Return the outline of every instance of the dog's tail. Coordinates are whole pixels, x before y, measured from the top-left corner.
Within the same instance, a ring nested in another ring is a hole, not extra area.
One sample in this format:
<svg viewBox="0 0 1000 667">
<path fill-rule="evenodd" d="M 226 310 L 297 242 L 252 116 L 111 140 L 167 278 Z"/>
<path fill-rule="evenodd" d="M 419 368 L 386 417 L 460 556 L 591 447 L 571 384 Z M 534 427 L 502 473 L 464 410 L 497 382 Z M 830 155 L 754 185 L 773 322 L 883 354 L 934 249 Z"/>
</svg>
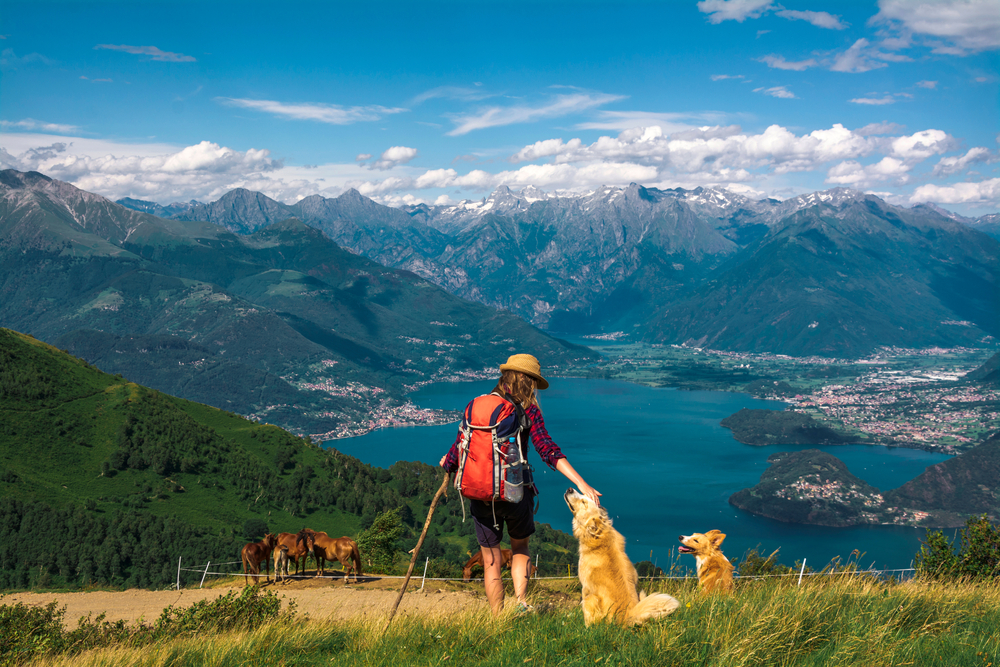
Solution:
<svg viewBox="0 0 1000 667">
<path fill-rule="evenodd" d="M 647 596 L 640 594 L 640 601 L 629 613 L 629 623 L 634 624 L 639 624 L 651 619 L 666 616 L 675 611 L 679 607 L 679 602 L 672 596 L 662 593 Z"/>
</svg>

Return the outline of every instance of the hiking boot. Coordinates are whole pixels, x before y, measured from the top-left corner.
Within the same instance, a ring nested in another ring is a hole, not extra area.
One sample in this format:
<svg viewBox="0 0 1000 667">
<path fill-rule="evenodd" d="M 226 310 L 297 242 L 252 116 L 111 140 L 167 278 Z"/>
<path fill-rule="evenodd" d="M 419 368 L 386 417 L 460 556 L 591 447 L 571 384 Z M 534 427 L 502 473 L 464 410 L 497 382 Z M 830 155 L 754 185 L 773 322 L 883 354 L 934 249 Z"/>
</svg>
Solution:
<svg viewBox="0 0 1000 667">
<path fill-rule="evenodd" d="M 520 616 L 536 613 L 535 607 L 525 602 L 518 602 L 517 606 L 516 606 L 514 611 L 515 615 Z"/>
</svg>

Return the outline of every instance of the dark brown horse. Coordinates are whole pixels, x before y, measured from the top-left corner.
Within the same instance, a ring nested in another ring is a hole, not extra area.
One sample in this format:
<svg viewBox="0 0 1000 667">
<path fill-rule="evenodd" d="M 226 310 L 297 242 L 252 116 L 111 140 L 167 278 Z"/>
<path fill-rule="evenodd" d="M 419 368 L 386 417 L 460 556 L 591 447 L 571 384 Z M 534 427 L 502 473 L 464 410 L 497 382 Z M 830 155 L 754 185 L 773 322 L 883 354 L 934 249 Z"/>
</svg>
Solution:
<svg viewBox="0 0 1000 667">
<path fill-rule="evenodd" d="M 349 537 L 342 537 L 337 539 L 331 538 L 324 532 L 308 531 L 307 536 L 307 542 L 312 545 L 312 550 L 317 562 L 318 572 L 317 576 L 324 576 L 326 560 L 331 562 L 340 561 L 345 572 L 344 580 L 346 584 L 353 568 L 356 582 L 362 573 L 361 562 L 357 543 Z"/>
<path fill-rule="evenodd" d="M 306 543 L 306 531 L 309 529 L 305 529 L 295 534 L 282 532 L 277 535 L 277 546 L 288 546 L 288 559 L 295 563 L 295 575 L 299 576 L 300 566 L 303 575 L 305 573 L 306 565 L 306 559 L 311 550 Z"/>
<path fill-rule="evenodd" d="M 245 585 L 248 581 L 249 575 L 254 575 L 255 583 L 260 570 L 260 564 L 264 562 L 267 573 L 265 581 L 269 583 L 270 563 L 271 553 L 277 543 L 277 539 L 273 534 L 267 533 L 261 542 L 246 544 L 241 551 L 241 557 L 243 565 L 245 578 Z"/>
<path fill-rule="evenodd" d="M 483 560 L 482 551 L 477 551 L 469 560 L 463 568 L 463 581 L 470 581 L 473 567 L 483 567 Z M 501 568 L 510 568 L 512 561 L 512 551 L 509 549 L 501 549 Z M 528 567 L 528 578 L 534 577 L 537 569 L 533 563 L 529 562 Z"/>
</svg>

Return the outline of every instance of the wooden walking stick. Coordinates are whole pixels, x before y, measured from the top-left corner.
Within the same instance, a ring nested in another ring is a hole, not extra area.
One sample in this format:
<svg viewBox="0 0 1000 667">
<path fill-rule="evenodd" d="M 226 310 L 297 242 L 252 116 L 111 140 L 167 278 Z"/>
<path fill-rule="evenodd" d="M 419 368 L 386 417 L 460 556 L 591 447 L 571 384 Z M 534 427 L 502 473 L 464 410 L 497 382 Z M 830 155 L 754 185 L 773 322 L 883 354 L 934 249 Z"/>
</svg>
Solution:
<svg viewBox="0 0 1000 667">
<path fill-rule="evenodd" d="M 446 495 L 450 478 L 450 474 L 446 472 L 443 480 L 430 505 L 423 529 L 416 545 L 414 549 L 410 564 L 397 598 L 393 606 L 383 633 L 387 630 L 393 619 L 407 587 L 421 548 L 429 528 L 435 508 L 442 495 Z"/>
</svg>

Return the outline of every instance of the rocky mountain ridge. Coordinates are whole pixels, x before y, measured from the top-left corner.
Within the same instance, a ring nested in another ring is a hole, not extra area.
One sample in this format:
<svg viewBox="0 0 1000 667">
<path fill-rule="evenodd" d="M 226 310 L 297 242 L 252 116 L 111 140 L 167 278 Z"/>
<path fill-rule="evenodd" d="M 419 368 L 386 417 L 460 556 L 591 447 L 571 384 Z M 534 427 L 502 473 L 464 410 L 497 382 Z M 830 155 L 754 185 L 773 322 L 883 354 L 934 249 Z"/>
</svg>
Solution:
<svg viewBox="0 0 1000 667">
<path fill-rule="evenodd" d="M 517 193 L 503 186 L 480 202 L 390 210 L 352 191 L 332 200 L 316 196 L 285 209 L 345 247 L 383 263 L 411 271 L 460 296 L 512 312 L 547 330 L 574 333 L 626 331 L 641 340 L 791 354 L 864 355 L 880 345 L 976 345 L 1000 335 L 1000 325 L 990 313 L 1000 292 L 999 245 L 970 224 L 926 206 L 905 209 L 853 190 L 838 188 L 785 200 L 756 200 L 724 190 L 707 188 L 662 190 L 632 184 L 624 188 L 604 187 L 580 195 L 553 195 L 529 188 Z M 249 229 L 265 223 L 273 204 L 261 205 L 255 195 L 254 215 L 240 214 L 232 201 L 227 215 L 209 215 L 209 204 L 197 216 L 239 229 L 234 220 L 243 216 Z"/>
</svg>

